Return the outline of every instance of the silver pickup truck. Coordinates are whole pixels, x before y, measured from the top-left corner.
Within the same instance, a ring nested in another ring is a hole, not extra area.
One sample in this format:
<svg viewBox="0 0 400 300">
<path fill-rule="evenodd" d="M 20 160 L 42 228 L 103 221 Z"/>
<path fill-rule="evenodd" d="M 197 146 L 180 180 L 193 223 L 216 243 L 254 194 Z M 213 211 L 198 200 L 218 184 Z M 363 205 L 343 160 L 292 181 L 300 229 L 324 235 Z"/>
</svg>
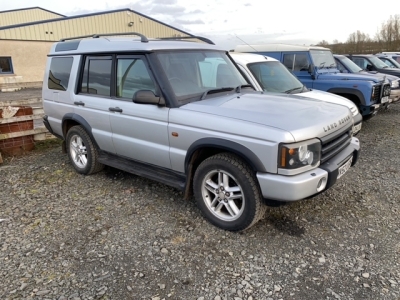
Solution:
<svg viewBox="0 0 400 300">
<path fill-rule="evenodd" d="M 328 189 L 357 161 L 360 146 L 357 138 L 353 137 L 353 117 L 348 107 L 310 99 L 299 101 L 292 95 L 268 95 L 253 89 L 226 51 L 210 44 L 178 40 L 149 39 L 134 32 L 140 38 L 95 36 L 61 41 L 54 44 L 49 53 L 43 83 L 44 123 L 49 131 L 64 141 L 63 145 L 76 172 L 87 175 L 100 171 L 106 165 L 114 167 L 170 185 L 183 191 L 186 199 L 194 194 L 198 206 L 207 220 L 218 227 L 232 231 L 246 230 L 257 222 L 265 212 L 265 199 L 284 201 L 295 201 L 315 195 Z M 216 69 L 210 68 L 206 58 L 219 58 L 227 62 Z"/>
</svg>

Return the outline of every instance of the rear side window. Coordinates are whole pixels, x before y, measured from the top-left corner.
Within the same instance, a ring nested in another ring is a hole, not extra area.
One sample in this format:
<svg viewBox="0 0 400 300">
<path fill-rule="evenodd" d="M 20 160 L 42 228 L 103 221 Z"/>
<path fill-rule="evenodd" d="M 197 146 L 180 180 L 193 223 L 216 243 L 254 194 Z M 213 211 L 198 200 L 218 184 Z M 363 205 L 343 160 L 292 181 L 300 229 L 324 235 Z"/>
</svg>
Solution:
<svg viewBox="0 0 400 300">
<path fill-rule="evenodd" d="M 298 53 L 296 54 L 284 54 L 283 59 L 283 63 L 289 70 L 294 71 L 308 71 L 309 65 L 308 57 L 307 54 L 302 53 Z"/>
<path fill-rule="evenodd" d="M 73 61 L 73 57 L 60 57 L 56 58 L 52 58 L 50 66 L 48 81 L 48 88 L 53 90 L 57 90 L 66 91 L 68 87 L 71 70 Z"/>
<path fill-rule="evenodd" d="M 80 93 L 100 95 L 103 96 L 110 96 L 111 86 L 112 56 L 102 56 L 100 57 L 86 57 L 81 81 L 78 92 Z"/>
</svg>

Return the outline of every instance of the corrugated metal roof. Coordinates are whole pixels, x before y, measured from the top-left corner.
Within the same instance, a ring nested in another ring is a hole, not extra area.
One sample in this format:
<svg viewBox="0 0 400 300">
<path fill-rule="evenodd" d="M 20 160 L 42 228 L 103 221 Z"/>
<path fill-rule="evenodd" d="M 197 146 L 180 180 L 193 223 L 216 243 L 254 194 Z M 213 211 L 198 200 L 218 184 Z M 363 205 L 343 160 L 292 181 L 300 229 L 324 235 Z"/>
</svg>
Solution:
<svg viewBox="0 0 400 300">
<path fill-rule="evenodd" d="M 0 31 L 9 29 L 18 28 L 34 25 L 45 24 L 61 21 L 66 21 L 76 19 L 81 19 L 89 17 L 101 15 L 105 15 L 120 12 L 124 12 L 124 11 L 133 13 L 153 21 L 158 23 L 159 24 L 180 32 L 187 35 L 191 36 L 193 35 L 189 33 L 177 28 L 145 15 L 133 10 L 126 8 L 124 9 L 112 10 L 110 11 L 93 13 L 73 16 L 68 17 L 64 17 L 53 19 L 38 21 L 25 23 L 6 26 L 0 27 Z"/>
<path fill-rule="evenodd" d="M 31 7 L 18 9 L 8 10 L 0 11 L 0 14 L 14 12 L 30 10 L 39 9 L 48 12 L 52 14 L 58 15 L 62 17 L 66 17 L 66 16 L 49 10 L 39 7 L 35 6 L 37 7 Z"/>
</svg>

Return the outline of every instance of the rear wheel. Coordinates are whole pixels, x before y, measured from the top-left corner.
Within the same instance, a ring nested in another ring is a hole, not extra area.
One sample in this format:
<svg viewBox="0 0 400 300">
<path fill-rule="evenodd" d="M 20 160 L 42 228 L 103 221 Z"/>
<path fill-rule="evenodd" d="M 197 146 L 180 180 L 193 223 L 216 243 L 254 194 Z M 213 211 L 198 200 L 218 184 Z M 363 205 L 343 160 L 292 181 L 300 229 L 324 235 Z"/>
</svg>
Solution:
<svg viewBox="0 0 400 300">
<path fill-rule="evenodd" d="M 226 230 L 233 231 L 239 231 L 247 229 L 254 225 L 257 221 L 263 217 L 266 207 L 262 202 L 262 197 L 253 171 L 238 157 L 229 153 L 221 153 L 213 156 L 203 161 L 196 170 L 193 182 L 194 192 L 197 204 L 205 218 L 214 225 Z"/>
<path fill-rule="evenodd" d="M 73 166 L 78 173 L 87 175 L 95 173 L 103 169 L 104 165 L 98 162 L 98 151 L 90 137 L 87 133 L 82 126 L 73 126 L 68 132 L 66 138 L 66 147 L 69 158 Z"/>
</svg>

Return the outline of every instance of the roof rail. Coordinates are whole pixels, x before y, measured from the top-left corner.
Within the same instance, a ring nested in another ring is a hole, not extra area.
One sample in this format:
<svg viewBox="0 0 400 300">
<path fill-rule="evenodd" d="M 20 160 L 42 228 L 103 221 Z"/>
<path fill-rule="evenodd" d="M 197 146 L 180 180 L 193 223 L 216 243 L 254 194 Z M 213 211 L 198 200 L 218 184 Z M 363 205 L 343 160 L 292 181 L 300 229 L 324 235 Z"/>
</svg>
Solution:
<svg viewBox="0 0 400 300">
<path fill-rule="evenodd" d="M 124 33 L 112 33 L 96 34 L 80 36 L 75 37 L 65 38 L 61 39 L 60 42 L 62 42 L 68 40 L 79 39 L 91 37 L 92 38 L 98 38 L 102 36 L 112 36 L 131 35 L 135 35 L 140 36 L 141 40 L 141 42 L 147 43 L 148 41 L 147 37 L 139 33 L 133 32 L 128 32 Z"/>
<path fill-rule="evenodd" d="M 78 39 L 86 38 L 89 37 L 93 37 L 93 33 L 92 35 L 88 35 L 80 36 L 65 38 L 58 40 L 61 42 L 69 40 Z"/>
<path fill-rule="evenodd" d="M 215 45 L 216 44 L 209 39 L 204 37 L 198 36 L 185 36 L 183 37 L 168 37 L 158 38 L 156 39 L 167 40 L 175 40 L 192 39 L 197 39 L 209 44 Z"/>
<path fill-rule="evenodd" d="M 113 36 L 130 35 L 136 35 L 140 37 L 141 38 L 141 42 L 145 43 L 149 42 L 147 38 L 147 37 L 142 34 L 134 32 L 127 32 L 123 33 L 113 33 L 101 34 L 97 34 L 93 35 L 93 38 L 98 38 L 102 36 Z"/>
</svg>

